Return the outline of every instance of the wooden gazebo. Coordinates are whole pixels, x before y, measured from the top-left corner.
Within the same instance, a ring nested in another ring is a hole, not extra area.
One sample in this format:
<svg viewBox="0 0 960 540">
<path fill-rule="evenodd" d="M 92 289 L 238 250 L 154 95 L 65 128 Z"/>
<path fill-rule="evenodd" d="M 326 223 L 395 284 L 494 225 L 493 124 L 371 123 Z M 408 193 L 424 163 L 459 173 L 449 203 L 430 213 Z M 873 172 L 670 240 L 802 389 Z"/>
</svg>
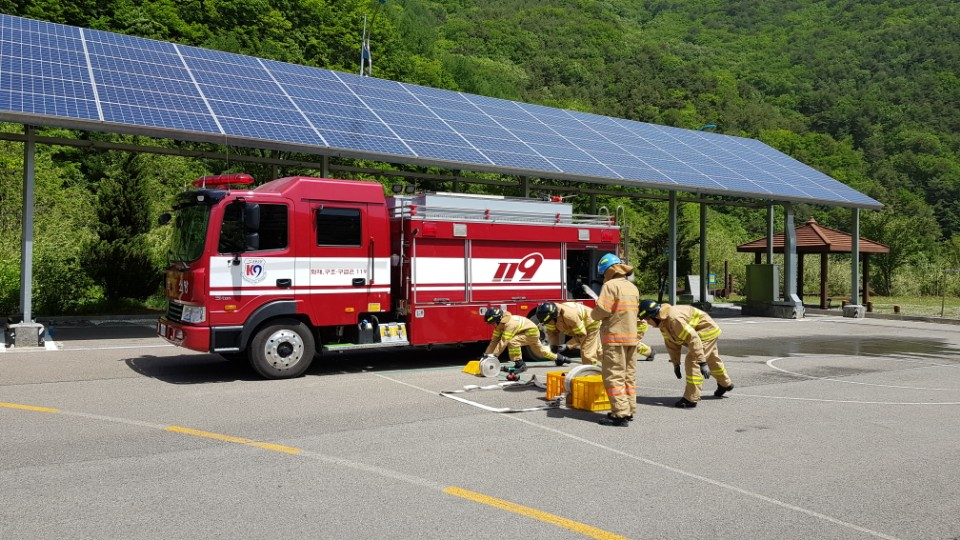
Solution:
<svg viewBox="0 0 960 540">
<path fill-rule="evenodd" d="M 827 291 L 828 255 L 832 253 L 852 253 L 852 239 L 849 234 L 819 225 L 814 218 L 810 218 L 804 225 L 796 228 L 797 276 L 797 294 L 803 299 L 804 254 L 820 254 L 820 309 L 829 308 Z M 860 237 L 858 251 L 863 255 L 862 290 L 863 306 L 869 301 L 869 257 L 871 253 L 889 253 L 889 247 Z M 767 252 L 767 238 L 762 238 L 737 246 L 737 252 L 755 252 L 755 262 L 760 265 L 763 254 Z M 782 254 L 784 250 L 784 233 L 778 233 L 773 236 L 773 252 Z"/>
</svg>

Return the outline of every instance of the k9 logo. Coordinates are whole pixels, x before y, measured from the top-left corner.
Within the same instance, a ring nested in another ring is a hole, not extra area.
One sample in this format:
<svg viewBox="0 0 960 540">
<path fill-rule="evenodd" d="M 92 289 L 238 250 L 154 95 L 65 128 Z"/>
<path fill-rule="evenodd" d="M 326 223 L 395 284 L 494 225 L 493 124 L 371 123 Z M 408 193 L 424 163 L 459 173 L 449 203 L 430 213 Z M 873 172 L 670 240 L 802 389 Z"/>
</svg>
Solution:
<svg viewBox="0 0 960 540">
<path fill-rule="evenodd" d="M 265 260 L 261 258 L 256 259 L 248 259 L 244 260 L 243 271 L 243 279 L 251 283 L 256 283 L 264 279 L 266 274 Z"/>
<path fill-rule="evenodd" d="M 499 262 L 493 278 L 493 282 L 513 282 L 519 272 L 519 282 L 531 281 L 542 264 L 544 260 L 543 254 L 538 253 L 531 253 L 518 262 Z"/>
</svg>

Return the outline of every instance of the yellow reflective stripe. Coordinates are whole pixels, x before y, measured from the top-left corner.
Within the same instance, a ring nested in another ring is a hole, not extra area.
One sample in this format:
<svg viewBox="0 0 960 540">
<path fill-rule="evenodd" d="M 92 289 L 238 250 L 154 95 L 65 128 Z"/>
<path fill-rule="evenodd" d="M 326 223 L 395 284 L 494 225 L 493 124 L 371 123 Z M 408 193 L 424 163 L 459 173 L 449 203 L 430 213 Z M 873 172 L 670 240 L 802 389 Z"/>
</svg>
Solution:
<svg viewBox="0 0 960 540">
<path fill-rule="evenodd" d="M 703 377 L 702 376 L 694 375 L 687 375 L 686 380 L 688 384 L 701 385 L 703 381 Z"/>
<path fill-rule="evenodd" d="M 581 327 L 577 327 L 577 328 L 572 329 L 572 334 L 575 335 L 580 336 L 585 334 L 585 332 Z"/>
<path fill-rule="evenodd" d="M 677 344 L 683 344 L 683 341 L 678 338 L 673 337 L 665 328 L 661 328 L 661 334 L 665 341 L 668 341 Z"/>
<path fill-rule="evenodd" d="M 545 329 L 549 332 L 556 332 L 557 328 L 555 324 L 553 323 L 548 323 L 545 325 Z"/>
<path fill-rule="evenodd" d="M 706 330 L 700 333 L 701 340 L 708 340 L 713 339 L 719 336 L 722 330 L 718 327 L 714 329 Z"/>
<path fill-rule="evenodd" d="M 504 333 L 500 330 L 498 329 L 493 332 L 493 337 L 498 338 L 500 338 L 503 334 Z"/>
<path fill-rule="evenodd" d="M 639 320 L 637 328 L 638 332 L 646 332 L 649 328 L 649 324 L 644 320 Z"/>
<path fill-rule="evenodd" d="M 726 372 L 725 368 L 723 368 L 719 369 L 711 370 L 711 374 L 718 377 L 721 376 L 725 376 Z"/>
<path fill-rule="evenodd" d="M 502 335 L 502 338 L 506 340 L 512 339 L 515 335 L 514 333 L 506 332 L 505 331 Z"/>
<path fill-rule="evenodd" d="M 682 332 L 678 336 L 678 343 L 681 343 L 686 340 L 689 335 L 695 333 L 695 329 L 688 324 L 684 324 Z"/>
<path fill-rule="evenodd" d="M 601 326 L 601 321 L 595 321 L 586 327 L 588 331 L 590 331 L 594 330 L 600 326 Z"/>
</svg>

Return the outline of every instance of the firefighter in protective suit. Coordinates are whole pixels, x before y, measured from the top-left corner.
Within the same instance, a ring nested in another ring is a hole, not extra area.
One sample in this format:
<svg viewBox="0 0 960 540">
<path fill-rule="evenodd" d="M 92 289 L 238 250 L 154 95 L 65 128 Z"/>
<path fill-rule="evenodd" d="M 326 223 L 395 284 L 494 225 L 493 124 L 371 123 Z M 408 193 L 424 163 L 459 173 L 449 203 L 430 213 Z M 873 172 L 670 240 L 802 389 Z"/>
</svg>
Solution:
<svg viewBox="0 0 960 540">
<path fill-rule="evenodd" d="M 521 347 L 527 346 L 535 349 L 540 357 L 560 363 L 568 363 L 569 359 L 564 356 L 551 352 L 549 348 L 543 345 L 540 340 L 540 328 L 529 319 L 518 315 L 514 315 L 498 307 L 489 307 L 484 314 L 484 320 L 495 327 L 490 341 L 483 356 L 497 358 L 506 347 L 510 360 L 514 362 L 513 373 L 525 372 L 527 368 L 522 358 Z"/>
<path fill-rule="evenodd" d="M 632 267 L 623 263 L 615 254 L 609 253 L 600 258 L 597 269 L 604 279 L 604 283 L 591 313 L 592 319 L 601 321 L 600 337 L 602 344 L 602 377 L 611 405 L 611 412 L 599 422 L 604 425 L 626 427 L 632 419 L 636 409 L 636 363 L 639 292 L 637 288 L 626 276 L 632 272 Z"/>
<path fill-rule="evenodd" d="M 674 373 L 678 379 L 682 378 L 680 367 L 680 357 L 683 347 L 687 348 L 685 363 L 686 384 L 683 397 L 674 404 L 679 408 L 695 408 L 700 400 L 701 388 L 704 378 L 714 377 L 719 385 L 713 395 L 720 397 L 734 388 L 718 352 L 717 343 L 722 330 L 708 314 L 697 308 L 687 305 L 659 304 L 652 300 L 642 300 L 640 304 L 640 315 L 660 330 L 670 357 L 670 362 L 674 364 Z"/>
<path fill-rule="evenodd" d="M 581 350 L 581 363 L 587 365 L 599 365 L 599 335 L 601 323 L 592 319 L 587 307 L 577 302 L 570 302 L 558 304 L 548 302 L 539 305 L 536 311 L 537 319 L 543 324 L 548 342 L 552 352 L 559 352 L 568 348 L 577 348 Z M 560 340 L 563 335 L 571 337 L 566 343 L 561 344 Z M 555 363 L 559 366 L 570 361 L 563 362 L 558 359 Z"/>
</svg>

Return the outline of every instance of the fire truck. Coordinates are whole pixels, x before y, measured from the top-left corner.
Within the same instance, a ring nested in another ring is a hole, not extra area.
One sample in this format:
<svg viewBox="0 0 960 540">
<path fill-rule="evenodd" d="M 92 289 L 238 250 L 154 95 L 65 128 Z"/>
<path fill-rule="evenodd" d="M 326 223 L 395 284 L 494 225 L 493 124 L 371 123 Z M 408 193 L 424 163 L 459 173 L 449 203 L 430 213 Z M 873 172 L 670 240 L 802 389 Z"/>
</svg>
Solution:
<svg viewBox="0 0 960 540">
<path fill-rule="evenodd" d="M 386 195 L 384 187 L 376 182 L 296 176 L 276 179 L 253 188 L 249 174 L 200 177 L 191 189 L 180 194 L 172 211 L 160 219 L 173 225 L 169 263 L 165 276 L 166 312 L 157 322 L 157 335 L 177 346 L 249 362 L 260 375 L 273 380 L 301 376 L 316 356 L 353 349 L 485 342 L 492 332 L 481 316 L 492 305 L 526 316 L 541 302 L 591 301 L 583 285 L 599 290 L 596 262 L 604 253 L 618 251 L 621 230 L 614 215 L 602 207 L 599 215 L 574 214 L 572 205 L 547 196 L 545 200 L 442 192 Z"/>
</svg>

